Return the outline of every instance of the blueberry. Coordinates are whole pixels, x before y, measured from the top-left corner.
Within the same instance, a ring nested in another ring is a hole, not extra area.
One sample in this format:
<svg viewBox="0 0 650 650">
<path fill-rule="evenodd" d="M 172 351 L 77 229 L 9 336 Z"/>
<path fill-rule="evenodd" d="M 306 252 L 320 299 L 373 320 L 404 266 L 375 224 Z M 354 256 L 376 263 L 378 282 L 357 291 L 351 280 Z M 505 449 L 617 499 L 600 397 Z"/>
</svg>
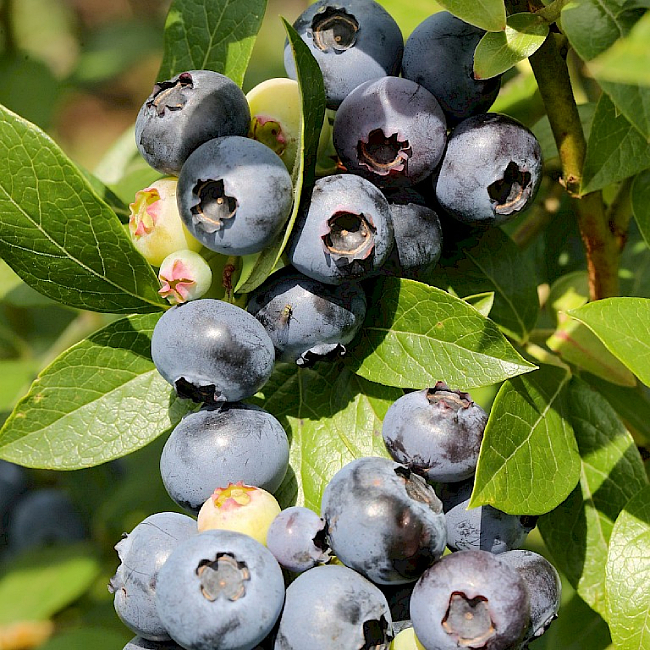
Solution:
<svg viewBox="0 0 650 650">
<path fill-rule="evenodd" d="M 200 254 L 190 250 L 179 250 L 165 257 L 160 266 L 158 277 L 161 284 L 159 294 L 165 298 L 172 304 L 178 304 L 203 297 L 208 291 L 212 284 L 212 271 L 209 264 Z"/>
<path fill-rule="evenodd" d="M 426 650 L 457 650 L 462 647 L 479 648 L 486 650 L 503 650 L 515 648 L 522 639 L 529 621 L 529 599 L 526 587 L 516 570 L 503 563 L 490 553 L 482 551 L 462 551 L 444 557 L 425 572 L 416 584 L 411 598 L 410 609 L 415 634 Z"/>
<path fill-rule="evenodd" d="M 169 80 L 156 83 L 150 96 L 144 101 L 136 120 L 135 133 L 136 143 L 140 152 L 149 165 L 162 173 L 177 176 L 190 153 L 203 143 L 216 137 L 236 135 L 246 136 L 250 120 L 250 111 L 243 91 L 229 78 L 219 73 L 207 70 L 192 70 L 181 73 Z"/>
<path fill-rule="evenodd" d="M 9 551 L 16 552 L 39 546 L 74 542 L 87 539 L 88 531 L 79 511 L 68 495 L 58 488 L 42 488 L 27 493 L 18 499 L 10 514 L 7 534 Z"/>
<path fill-rule="evenodd" d="M 165 641 L 159 642 L 148 640 L 138 636 L 137 636 L 132 639 L 124 646 L 123 650 L 182 650 L 181 646 L 172 641 Z"/>
<path fill-rule="evenodd" d="M 115 546 L 121 563 L 109 584 L 109 591 L 114 594 L 114 607 L 121 621 L 134 632 L 143 638 L 154 641 L 163 641 L 171 639 L 156 612 L 155 595 L 157 578 L 159 570 L 175 547 L 182 541 L 197 534 L 196 521 L 188 516 L 172 512 L 164 512 L 151 515 L 140 523 Z"/>
<path fill-rule="evenodd" d="M 530 600 L 530 625 L 524 641 L 529 641 L 542 635 L 556 618 L 560 606 L 561 592 L 561 581 L 558 573 L 551 563 L 542 556 L 530 550 L 512 550 L 499 555 L 499 559 L 517 570 L 527 587 Z"/>
<path fill-rule="evenodd" d="M 410 187 L 386 191 L 385 194 L 390 206 L 394 233 L 395 245 L 390 257 L 380 271 L 385 274 L 419 280 L 432 270 L 440 259 L 442 248 L 442 229 L 440 221 L 435 211 L 426 205 L 424 198 Z"/>
<path fill-rule="evenodd" d="M 258 252 L 271 244 L 281 231 L 292 211 L 293 187 L 290 175 L 279 156 L 261 142 L 239 136 L 212 139 L 203 144 L 190 154 L 180 172 L 177 191 L 178 208 L 183 221 L 193 236 L 209 249 L 227 255 L 240 256 Z"/>
<path fill-rule="evenodd" d="M 417 26 L 406 41 L 402 63 L 402 73 L 405 78 L 412 80 L 423 86 L 437 98 L 450 124 L 454 124 L 472 115 L 487 111 L 496 99 L 500 88 L 500 76 L 485 80 L 475 79 L 473 71 L 475 48 L 485 32 L 479 28 L 466 23 L 448 12 L 442 11 L 431 16 Z"/>
<path fill-rule="evenodd" d="M 246 534 L 260 543 L 266 545 L 267 532 L 272 522 L 281 511 L 279 504 L 272 494 L 260 488 L 243 484 L 240 480 L 222 487 L 218 487 L 202 506 L 199 512 L 197 522 L 199 532 L 212 529 L 228 530 Z"/>
<path fill-rule="evenodd" d="M 440 486 L 439 493 L 446 517 L 447 529 L 447 545 L 452 551 L 478 549 L 496 554 L 503 553 L 522 546 L 530 532 L 536 526 L 537 517 L 529 516 L 510 515 L 488 505 L 467 509 L 473 488 L 473 479 L 456 483 L 451 483 Z"/>
<path fill-rule="evenodd" d="M 326 486 L 321 500 L 321 514 L 327 523 L 329 542 L 333 552 L 347 566 L 359 572 L 377 584 L 404 583 L 416 580 L 426 568 L 441 556 L 445 546 L 446 531 L 442 505 L 431 486 L 404 466 L 382 457 L 367 457 L 354 460 L 338 471 Z"/>
<path fill-rule="evenodd" d="M 309 47 L 322 72 L 328 108 L 336 109 L 347 95 L 356 87 L 363 82 L 385 76 L 399 74 L 404 43 L 399 26 L 386 10 L 373 0 L 319 0 L 306 9 L 293 24 L 294 28 Z M 296 79 L 296 70 L 290 46 L 286 44 L 284 55 L 284 65 L 289 77 Z"/>
<path fill-rule="evenodd" d="M 260 407 L 239 403 L 228 403 L 215 407 L 204 407 L 199 411 L 186 415 L 174 429 L 164 446 L 160 461 L 160 470 L 164 485 L 171 498 L 183 508 L 196 513 L 215 489 L 239 481 L 273 492 L 279 487 L 287 471 L 289 459 L 289 445 L 287 436 L 282 426 L 275 417 Z"/>
<path fill-rule="evenodd" d="M 174 387 L 179 396 L 209 403 L 225 401 L 239 401 L 255 394 L 269 378 L 273 370 L 275 354 L 273 344 L 263 327 L 255 318 L 239 307 L 219 300 L 199 299 L 175 306 L 164 313 L 155 326 L 151 340 L 151 352 L 153 361 L 159 373 Z"/>
<path fill-rule="evenodd" d="M 280 620 L 274 650 L 346 650 L 359 649 L 388 650 L 392 636 L 391 616 L 385 597 L 377 587 L 356 572 L 344 566 L 328 565 L 313 568 L 299 575 L 287 589 L 285 606 Z"/>
<path fill-rule="evenodd" d="M 446 142 L 446 120 L 436 98 L 422 86 L 407 79 L 389 76 L 366 82 L 355 88 L 342 102 L 336 114 L 333 129 L 333 142 L 343 164 L 349 171 L 362 176 L 381 187 L 410 186 L 423 180 L 432 174 L 442 157 Z"/>
<path fill-rule="evenodd" d="M 316 566 L 328 562 L 330 558 L 329 548 L 326 539 L 326 527 L 325 520 L 308 508 L 299 506 L 294 506 L 286 509 L 276 516 L 268 530 L 266 540 L 267 546 L 282 567 L 290 571 L 298 573 L 303 572 Z"/>
<path fill-rule="evenodd" d="M 159 572 L 156 595 L 158 613 L 173 639 L 187 650 L 251 650 L 270 633 L 281 612 L 285 593 L 282 570 L 268 549 L 247 535 L 225 530 L 208 530 L 186 540 L 175 549 Z"/>
<path fill-rule="evenodd" d="M 250 294 L 247 308 L 265 328 L 274 344 L 276 352 L 276 360 L 306 366 L 312 365 L 316 360 L 338 358 L 346 353 L 346 344 L 352 341 L 362 326 L 366 311 L 366 299 L 364 291 L 358 284 L 347 282 L 337 286 L 328 285 L 310 278 L 288 266 L 271 276 L 257 289 Z"/>
<path fill-rule="evenodd" d="M 524 126 L 512 118 L 497 114 L 482 114 L 464 120 L 451 133 L 448 144 L 437 178 L 434 182 L 437 200 L 444 210 L 459 221 L 472 225 L 499 225 L 512 219 L 531 204 L 541 181 L 542 169 L 541 147 L 535 136 Z"/>
<path fill-rule="evenodd" d="M 340 284 L 347 281 L 364 279 L 377 273 L 390 254 L 394 241 L 390 210 L 387 200 L 378 188 L 360 176 L 335 174 L 318 180 L 309 199 L 296 222 L 289 245 L 288 254 L 291 264 L 301 272 L 311 278 L 327 284 Z"/>
<path fill-rule="evenodd" d="M 443 382 L 438 382 L 435 387 L 409 393 L 399 398 L 389 407 L 383 422 L 382 433 L 387 450 L 396 461 L 402 463 L 431 481 L 452 482 L 462 480 L 472 476 L 475 470 L 487 416 L 483 409 L 472 401 L 468 393 L 450 390 Z"/>
<path fill-rule="evenodd" d="M 10 514 L 18 499 L 28 488 L 28 480 L 26 472 L 22 466 L 0 459 L 0 544 L 2 541 L 2 537 L 6 531 L 6 527 Z"/>
</svg>

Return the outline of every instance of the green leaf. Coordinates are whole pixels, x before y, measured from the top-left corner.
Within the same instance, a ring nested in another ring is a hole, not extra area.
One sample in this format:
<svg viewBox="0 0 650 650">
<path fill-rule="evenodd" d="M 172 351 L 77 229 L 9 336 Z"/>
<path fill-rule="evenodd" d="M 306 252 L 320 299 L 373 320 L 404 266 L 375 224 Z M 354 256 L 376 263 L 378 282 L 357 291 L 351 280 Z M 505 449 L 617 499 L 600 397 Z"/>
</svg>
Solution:
<svg viewBox="0 0 650 650">
<path fill-rule="evenodd" d="M 417 388 L 434 385 L 436 381 L 442 380 L 452 387 L 465 390 L 496 383 L 510 377 L 531 371 L 535 367 L 521 357 L 499 331 L 496 325 L 464 301 L 436 288 L 412 280 L 385 278 L 377 281 L 369 299 L 366 320 L 357 344 L 348 352 L 350 366 L 364 378 L 390 386 Z"/>
<path fill-rule="evenodd" d="M 567 387 L 570 377 L 564 369 L 553 366 L 544 366 L 534 373 L 505 382 L 498 393 L 490 413 L 481 448 L 470 507 L 488 504 L 510 514 L 539 515 L 550 511 L 562 502 L 574 488 L 579 478 L 580 462 L 576 443 L 571 425 L 567 418 Z"/>
<path fill-rule="evenodd" d="M 441 10 L 440 4 L 434 0 L 410 0 L 407 4 L 402 0 L 379 0 L 379 3 L 386 9 L 399 25 L 404 36 L 406 37 L 422 22 L 431 15 Z"/>
<path fill-rule="evenodd" d="M 504 30 L 506 26 L 506 14 L 503 0 L 455 0 L 438 0 L 438 4 L 445 8 L 454 15 L 466 22 L 488 31 L 498 32 Z"/>
<path fill-rule="evenodd" d="M 637 9 L 628 10 L 626 6 L 626 0 L 577 0 L 564 5 L 561 14 L 561 28 L 582 60 L 590 60 L 606 50 L 613 45 L 616 40 L 626 35 L 643 12 Z"/>
<path fill-rule="evenodd" d="M 632 437 L 604 397 L 577 378 L 573 378 L 569 387 L 568 413 L 575 434 L 581 459 L 580 483 L 565 502 L 539 520 L 539 529 L 558 569 L 562 571 L 583 599 L 603 617 L 608 618 L 605 587 L 605 568 L 608 544 L 614 522 L 629 499 L 647 484 L 644 467 Z"/>
<path fill-rule="evenodd" d="M 545 108 L 534 76 L 530 70 L 523 73 L 520 72 L 510 79 L 503 79 L 500 91 L 494 103 L 489 112 L 504 113 L 516 119 L 529 127 L 545 115 Z"/>
<path fill-rule="evenodd" d="M 620 83 L 650 86 L 650 49 L 648 45 L 650 41 L 650 14 L 646 14 L 636 23 L 627 36 L 618 40 L 608 49 L 590 62 L 589 69 L 599 80 L 603 80 Z"/>
<path fill-rule="evenodd" d="M 38 650 L 88 650 L 90 647 L 93 650 L 117 650 L 125 645 L 124 635 L 112 629 L 100 627 L 84 627 L 82 628 L 73 628 L 61 632 L 42 645 L 38 645 Z"/>
<path fill-rule="evenodd" d="M 631 190 L 631 203 L 634 216 L 638 227 L 646 243 L 650 246 L 650 170 L 645 170 L 637 175 L 633 182 Z"/>
<path fill-rule="evenodd" d="M 101 566 L 89 544 L 76 544 L 63 546 L 41 547 L 13 557 L 2 566 L 0 577 L 0 625 L 24 621 L 46 620 L 75 601 L 90 588 L 99 573 Z"/>
<path fill-rule="evenodd" d="M 0 134 L 0 254 L 25 282 L 50 298 L 71 306 L 97 311 L 120 313 L 159 311 L 166 304 L 158 294 L 159 283 L 151 267 L 133 246 L 119 219 L 99 197 L 82 174 L 47 135 L 18 116 L 1 107 L 2 127 Z"/>
<path fill-rule="evenodd" d="M 635 85 L 619 83 L 615 83 L 603 80 L 599 80 L 599 84 L 612 101 L 620 113 L 643 135 L 647 141 L 650 141 L 650 88 L 642 87 Z"/>
<path fill-rule="evenodd" d="M 584 164 L 581 191 L 584 194 L 601 189 L 613 183 L 624 179 L 650 167 L 650 148 L 647 141 L 640 133 L 623 115 L 619 114 L 608 95 L 603 94 L 598 103 L 594 117 Z"/>
<path fill-rule="evenodd" d="M 547 339 L 546 345 L 560 356 L 567 363 L 575 365 L 614 384 L 631 387 L 636 385 L 636 380 L 633 374 L 605 348 L 603 344 L 590 329 L 581 323 L 565 317 L 552 336 Z"/>
<path fill-rule="evenodd" d="M 283 425 L 290 438 L 290 469 L 276 496 L 283 507 L 295 504 L 304 505 L 319 513 L 322 492 L 333 475 L 344 465 L 357 457 L 387 455 L 381 432 L 381 423 L 389 406 L 404 393 L 400 390 L 372 383 L 354 375 L 341 364 L 318 363 L 313 369 L 299 369 L 296 365 L 279 364 L 268 383 L 264 386 L 259 404 L 276 416 Z"/>
<path fill-rule="evenodd" d="M 299 211 L 303 191 L 313 184 L 319 140 L 325 112 L 325 91 L 321 72 L 317 62 L 302 39 L 286 20 L 282 18 L 296 66 L 298 81 L 302 103 L 301 118 L 301 133 L 292 174 L 294 189 L 294 199 L 293 210 L 282 238 L 274 244 L 255 256 L 253 263 L 246 263 L 235 288 L 235 292 L 250 292 L 259 286 L 270 274 L 275 269 L 286 246 Z"/>
<path fill-rule="evenodd" d="M 261 26 L 266 8 L 266 0 L 247 0 L 243 2 L 236 0 L 174 0 L 168 12 L 165 28 L 163 61 L 157 78 L 161 80 L 168 79 L 184 71 L 196 69 L 209 69 L 225 75 L 241 86 L 257 35 Z"/>
<path fill-rule="evenodd" d="M 0 432 L 0 457 L 30 467 L 71 470 L 96 465 L 131 453 L 172 428 L 191 407 L 186 401 L 177 399 L 168 383 L 157 373 L 150 356 L 150 337 L 159 315 L 134 316 L 120 319 L 67 350 L 39 375 L 26 396 L 20 401 Z"/>
<path fill-rule="evenodd" d="M 607 349 L 635 374 L 646 385 L 650 384 L 650 299 L 627 297 L 617 297 L 592 302 L 576 310 L 571 310 L 569 314 L 590 328 L 604 344 Z"/>
<path fill-rule="evenodd" d="M 542 17 L 529 13 L 519 13 L 507 17 L 507 25 L 504 31 L 486 33 L 476 47 L 474 58 L 474 76 L 478 79 L 486 79 L 494 77 L 507 71 L 520 61 L 529 57 L 542 45 L 549 31 L 549 25 Z"/>
<path fill-rule="evenodd" d="M 478 237 L 463 241 L 456 249 L 456 254 L 452 258 L 443 259 L 432 276 L 432 283 L 441 288 L 453 291 L 456 295 L 465 296 L 488 292 L 494 293 L 494 303 L 489 317 L 509 336 L 519 342 L 525 341 L 536 323 L 539 307 L 535 271 L 530 261 L 500 228 L 491 228 Z"/>
<path fill-rule="evenodd" d="M 485 317 L 488 318 L 492 309 L 494 302 L 494 292 L 484 292 L 464 297 L 463 300 L 474 307 L 478 311 Z"/>
<path fill-rule="evenodd" d="M 644 650 L 650 647 L 650 591 L 647 587 L 650 583 L 650 487 L 647 486 L 629 501 L 616 521 L 611 535 L 606 570 L 606 582 L 609 612 L 609 621 L 611 633 L 617 650 Z"/>
</svg>

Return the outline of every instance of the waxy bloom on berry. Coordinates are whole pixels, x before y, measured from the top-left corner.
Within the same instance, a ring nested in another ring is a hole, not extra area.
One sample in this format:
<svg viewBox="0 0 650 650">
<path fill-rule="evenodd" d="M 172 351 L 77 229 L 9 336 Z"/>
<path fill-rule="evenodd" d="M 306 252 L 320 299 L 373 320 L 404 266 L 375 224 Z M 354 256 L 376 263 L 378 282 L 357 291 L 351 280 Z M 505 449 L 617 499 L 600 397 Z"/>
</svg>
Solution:
<svg viewBox="0 0 650 650">
<path fill-rule="evenodd" d="M 198 252 L 203 245 L 188 232 L 179 215 L 176 198 L 176 188 L 177 182 L 175 178 L 165 178 L 156 181 L 150 186 L 136 193 L 134 202 L 130 204 L 129 230 L 134 245 L 150 264 L 158 267 L 169 254 L 186 249 Z"/>
</svg>

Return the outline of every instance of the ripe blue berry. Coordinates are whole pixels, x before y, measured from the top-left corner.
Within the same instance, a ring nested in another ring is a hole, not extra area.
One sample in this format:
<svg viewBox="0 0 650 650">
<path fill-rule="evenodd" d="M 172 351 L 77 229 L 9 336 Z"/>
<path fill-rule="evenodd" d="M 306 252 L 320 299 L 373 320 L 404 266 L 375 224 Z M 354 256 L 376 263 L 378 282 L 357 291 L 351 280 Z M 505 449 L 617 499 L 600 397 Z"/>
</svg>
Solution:
<svg viewBox="0 0 650 650">
<path fill-rule="evenodd" d="M 175 547 L 183 540 L 197 534 L 196 521 L 188 516 L 172 512 L 162 512 L 149 516 L 139 524 L 115 546 L 121 563 L 109 584 L 109 591 L 114 594 L 114 607 L 119 617 L 133 632 L 146 639 L 154 641 L 163 641 L 171 639 L 156 611 L 155 599 L 156 583 L 159 570 Z"/>
<path fill-rule="evenodd" d="M 419 182 L 431 175 L 442 158 L 446 142 L 446 123 L 444 115 L 436 99 L 427 89 L 408 79 L 388 76 L 361 84 L 346 97 L 337 111 L 333 128 L 333 142 L 342 162 L 349 171 L 362 176 L 380 187 L 409 186 Z"/>
<path fill-rule="evenodd" d="M 304 11 L 292 25 L 309 47 L 322 72 L 328 108 L 335 109 L 352 90 L 365 81 L 399 73 L 404 44 L 400 29 L 396 22 L 382 6 L 373 0 L 318 0 Z M 289 77 L 296 79 L 296 71 L 291 49 L 287 43 L 284 55 L 285 68 Z"/>
<path fill-rule="evenodd" d="M 290 175 L 279 156 L 260 142 L 239 136 L 212 139 L 198 147 L 187 159 L 179 175 L 177 193 L 179 212 L 184 223 L 193 236 L 209 249 L 227 255 L 241 256 L 258 252 L 271 244 L 285 225 L 292 207 L 293 189 Z"/>
<path fill-rule="evenodd" d="M 285 606 L 280 620 L 274 650 L 346 650 L 359 649 L 388 650 L 392 636 L 391 616 L 385 597 L 375 585 L 354 571 L 344 566 L 328 565 L 313 568 L 299 575 L 287 589 Z"/>
<path fill-rule="evenodd" d="M 160 469 L 163 482 L 171 498 L 183 508 L 196 513 L 216 488 L 240 481 L 248 485 L 260 487 L 269 492 L 277 490 L 287 471 L 289 458 L 289 445 L 286 433 L 276 418 L 260 407 L 239 403 L 226 403 L 215 407 L 204 407 L 199 411 L 186 415 L 175 428 L 165 444 L 160 461 Z"/>
<path fill-rule="evenodd" d="M 437 98 L 450 124 L 454 124 L 472 115 L 487 111 L 496 99 L 500 86 L 500 77 L 484 80 L 475 79 L 473 71 L 475 48 L 485 32 L 478 28 L 465 22 L 446 11 L 441 11 L 431 16 L 417 26 L 406 41 L 402 63 L 402 73 L 405 78 L 412 80 L 425 87 Z"/>
<path fill-rule="evenodd" d="M 394 402 L 388 410 L 383 422 L 382 433 L 388 452 L 397 462 L 402 463 L 431 481 L 450 482 L 459 481 L 472 476 L 475 470 L 483 434 L 487 421 L 487 413 L 470 399 L 469 394 L 451 390 L 441 381 L 434 387 L 406 394 Z"/>
<path fill-rule="evenodd" d="M 326 539 L 326 521 L 308 508 L 298 506 L 294 506 L 286 509 L 276 516 L 268 530 L 266 540 L 267 546 L 282 567 L 293 572 L 300 573 L 312 568 L 319 564 L 323 564 L 330 560 L 329 548 Z"/>
<path fill-rule="evenodd" d="M 164 174 L 178 176 L 182 166 L 192 151 L 205 142 L 216 137 L 236 135 L 245 136 L 250 122 L 250 111 L 243 91 L 229 78 L 219 73 L 207 70 L 192 70 L 181 73 L 169 80 L 158 82 L 140 110 L 136 120 L 135 133 L 136 143 L 140 152 L 149 165 Z"/>
<path fill-rule="evenodd" d="M 388 203 L 380 190 L 368 181 L 358 176 L 337 174 L 321 178 L 316 182 L 309 201 L 296 222 L 289 246 L 288 254 L 291 263 L 297 270 L 311 278 L 327 284 L 339 284 L 352 280 L 361 280 L 377 273 L 390 254 L 394 241 L 390 210 Z"/>
<path fill-rule="evenodd" d="M 358 571 L 377 584 L 404 583 L 416 580 L 426 568 L 441 556 L 445 547 L 446 531 L 442 505 L 431 486 L 404 466 L 382 457 L 367 457 L 354 460 L 338 471 L 326 486 L 321 500 L 321 515 L 327 521 L 329 542 L 333 552 L 347 566 Z"/>
<path fill-rule="evenodd" d="M 512 219 L 531 204 L 541 181 L 542 171 L 541 147 L 534 135 L 524 126 L 512 118 L 497 114 L 481 114 L 464 120 L 451 133 L 448 144 L 437 178 L 434 182 L 437 200 L 444 210 L 459 221 L 472 225 L 499 225 Z"/>
<path fill-rule="evenodd" d="M 499 555 L 499 559 L 517 570 L 528 589 L 530 601 L 530 625 L 524 641 L 529 641 L 542 635 L 556 618 L 559 609 L 562 589 L 559 574 L 552 564 L 542 556 L 532 551 L 522 549 L 509 551 Z"/>
<path fill-rule="evenodd" d="M 199 402 L 213 403 L 225 401 L 239 401 L 251 396 L 261 388 L 270 376 L 274 365 L 275 352 L 271 340 L 261 324 L 243 309 L 222 301 L 210 299 L 198 299 L 173 307 L 163 314 L 154 329 L 151 341 L 151 355 L 158 372 L 175 388 L 178 395 Z"/>
<path fill-rule="evenodd" d="M 285 593 L 282 571 L 272 554 L 261 544 L 247 535 L 227 530 L 207 530 L 183 542 L 171 554 L 159 572 L 156 590 L 157 611 L 172 638 L 187 650 L 251 650 L 270 633 L 281 612 Z"/>
<path fill-rule="evenodd" d="M 258 289 L 251 293 L 247 308 L 265 328 L 274 344 L 278 361 L 295 363 L 301 366 L 308 366 L 322 359 L 338 358 L 346 353 L 346 344 L 353 340 L 363 323 L 366 311 L 366 296 L 359 284 L 347 283 L 335 286 L 316 281 L 288 267 L 270 276 Z"/>
<path fill-rule="evenodd" d="M 529 621 L 529 599 L 526 587 L 516 570 L 503 563 L 490 553 L 482 551 L 462 551 L 443 557 L 423 574 L 416 584 L 411 598 L 410 609 L 415 634 L 426 650 L 457 650 L 462 647 L 490 650 L 507 650 L 518 647 L 523 637 Z"/>
<path fill-rule="evenodd" d="M 461 482 L 444 484 L 440 487 L 439 494 L 443 504 L 447 526 L 447 545 L 452 551 L 478 549 L 496 554 L 503 553 L 520 547 L 536 524 L 537 517 L 528 516 L 510 515 L 488 505 L 467 509 L 473 488 L 473 479 Z"/>
</svg>

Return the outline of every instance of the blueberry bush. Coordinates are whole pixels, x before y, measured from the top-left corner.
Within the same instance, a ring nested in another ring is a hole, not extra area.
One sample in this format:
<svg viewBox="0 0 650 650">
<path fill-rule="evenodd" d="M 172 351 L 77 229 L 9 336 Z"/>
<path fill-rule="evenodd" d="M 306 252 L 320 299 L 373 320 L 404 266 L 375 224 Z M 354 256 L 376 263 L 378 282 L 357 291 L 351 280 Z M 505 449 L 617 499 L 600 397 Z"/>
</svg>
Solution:
<svg viewBox="0 0 650 650">
<path fill-rule="evenodd" d="M 465 22 L 476 39 L 472 65 L 475 80 L 501 80 L 498 96 L 493 82 L 480 92 L 495 95 L 493 105 L 479 109 L 509 116 L 535 134 L 544 164 L 540 171 L 521 172 L 514 162 L 507 164 L 508 186 L 539 185 L 533 204 L 488 226 L 449 216 L 434 197 L 440 151 L 420 189 L 440 217 L 442 239 L 435 266 L 415 275 L 373 271 L 363 283 L 368 308 L 353 340 L 329 346 L 325 360 L 276 363 L 271 377 L 248 402 L 271 413 L 286 431 L 290 444 L 289 468 L 275 495 L 281 507 L 303 506 L 319 513 L 326 485 L 341 468 L 357 458 L 387 455 L 381 424 L 390 406 L 402 395 L 444 382 L 451 390 L 469 391 L 488 414 L 469 503 L 537 519 L 526 545 L 549 558 L 562 576 L 564 591 L 558 619 L 531 648 L 650 650 L 650 482 L 650 352 L 650 16 L 648 0 L 448 0 L 412 2 L 381 1 L 405 35 L 430 15 L 443 9 Z M 5 559 L 0 579 L 0 648 L 88 648 L 120 650 L 132 635 L 117 619 L 105 584 L 117 565 L 113 547 L 122 532 L 158 511 L 177 509 L 162 487 L 158 466 L 163 444 L 180 420 L 200 406 L 162 378 L 152 360 L 151 339 L 157 322 L 168 309 L 156 270 L 136 247 L 127 223 L 134 194 L 162 176 L 143 162 L 131 134 L 117 142 L 93 174 L 77 165 L 46 132 L 17 113 L 0 105 L 0 358 L 1 462 L 29 469 L 19 480 L 0 473 L 0 551 Z M 281 18 L 266 11 L 266 0 L 173 0 L 164 26 L 164 52 L 155 84 L 190 70 L 213 70 L 242 86 L 257 35 L 263 24 L 286 33 L 290 61 L 299 87 L 299 127 L 290 172 L 294 198 L 279 233 L 260 251 L 248 255 L 205 254 L 214 276 L 209 296 L 243 307 L 274 271 L 289 264 L 293 236 L 316 180 L 348 171 L 331 146 L 334 109 L 328 108 L 322 69 L 293 25 L 295 14 Z M 44 486 L 63 485 L 84 518 L 85 532 L 44 547 L 11 546 L 6 514 L 12 495 Z M 364 156 L 395 147 L 407 157 L 416 144 L 387 138 L 366 149 Z M 276 323 L 278 341 L 291 323 L 307 327 L 287 304 Z M 471 186 L 490 165 L 469 162 L 457 184 Z M 35 335 L 20 337 L 21 318 L 32 318 Z M 462 120 L 448 112 L 448 129 Z M 490 186 L 501 201 L 504 186 Z M 196 336 L 180 328 L 178 338 Z M 17 393 L 39 373 L 21 397 Z"/>
</svg>

